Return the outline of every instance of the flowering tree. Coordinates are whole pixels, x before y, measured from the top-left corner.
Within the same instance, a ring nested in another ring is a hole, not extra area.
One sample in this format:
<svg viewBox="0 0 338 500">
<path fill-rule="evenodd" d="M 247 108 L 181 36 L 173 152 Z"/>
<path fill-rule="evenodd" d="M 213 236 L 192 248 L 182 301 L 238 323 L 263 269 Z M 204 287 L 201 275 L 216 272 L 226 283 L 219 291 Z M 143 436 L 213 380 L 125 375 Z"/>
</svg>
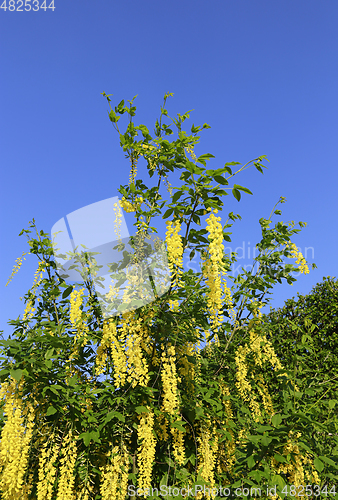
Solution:
<svg viewBox="0 0 338 500">
<path fill-rule="evenodd" d="M 147 305 L 107 318 L 103 317 L 95 284 L 95 265 L 88 264 L 84 281 L 70 287 L 58 271 L 51 241 L 46 233 L 37 230 L 34 219 L 26 231 L 31 252 L 40 260 L 33 285 L 25 296 L 26 308 L 22 318 L 9 322 L 15 328 L 12 337 L 2 343 L 3 359 L 1 373 L 2 429 L 0 447 L 0 499 L 76 500 L 125 498 L 129 496 L 206 497 L 229 494 L 227 488 L 239 488 L 246 496 L 284 498 L 287 494 L 302 496 L 301 485 L 310 485 L 306 494 L 313 499 L 320 491 L 332 496 L 338 460 L 324 451 L 320 457 L 315 453 L 319 433 L 309 434 L 309 428 L 317 429 L 316 416 L 308 403 L 304 404 L 291 370 L 283 365 L 273 348 L 260 309 L 267 303 L 272 286 L 283 279 L 292 284 L 294 271 L 308 272 L 306 261 L 290 239 L 299 231 L 293 222 L 272 224 L 272 216 L 282 214 L 275 206 L 268 219 L 261 218 L 262 237 L 251 272 L 244 271 L 230 283 L 229 271 L 237 255 L 224 253 L 223 240 L 231 241 L 229 229 L 238 216 L 231 212 L 223 226 L 219 214 L 229 190 L 239 202 L 242 192 L 252 194 L 247 188 L 236 184 L 229 186 L 232 178 L 252 165 L 262 174 L 264 156 L 242 166 L 234 161 L 216 169 L 206 169 L 212 154 L 195 155 L 194 147 L 199 141 L 198 133 L 209 126 L 192 126 L 190 136 L 181 127 L 190 114 L 179 115 L 165 125 L 167 93 L 153 138 L 146 126 L 132 123 L 136 108 L 132 100 L 112 108 L 110 96 L 103 94 L 109 102 L 109 118 L 119 134 L 121 145 L 131 165 L 130 182 L 119 189 L 122 199 L 117 209 L 134 213 L 137 234 L 141 239 L 157 232 L 154 222 L 158 216 L 167 221 L 166 245 L 170 275 L 170 288 Z M 188 251 L 191 260 L 197 252 L 201 258 L 201 272 L 183 271 L 183 257 Z M 145 161 L 152 187 L 137 178 L 137 165 L 142 157 Z M 117 126 L 122 114 L 129 114 L 129 124 L 123 134 Z M 180 173 L 180 186 L 172 187 L 168 177 Z M 166 137 L 174 136 L 174 126 L 178 137 L 170 142 Z M 163 183 L 168 192 L 168 199 L 164 198 Z M 285 262 L 296 258 L 296 264 Z M 14 272 L 21 266 L 20 258 Z"/>
</svg>

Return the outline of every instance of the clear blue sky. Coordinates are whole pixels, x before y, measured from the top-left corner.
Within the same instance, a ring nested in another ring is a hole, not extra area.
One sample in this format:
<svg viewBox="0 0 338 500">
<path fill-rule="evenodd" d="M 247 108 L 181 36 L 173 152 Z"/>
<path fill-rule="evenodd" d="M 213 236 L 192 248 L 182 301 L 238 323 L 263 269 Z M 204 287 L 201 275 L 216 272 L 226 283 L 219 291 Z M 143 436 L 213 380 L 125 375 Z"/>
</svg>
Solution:
<svg viewBox="0 0 338 500">
<path fill-rule="evenodd" d="M 280 196 L 288 198 L 279 221 L 306 221 L 309 225 L 293 240 L 304 253 L 308 246 L 307 258 L 319 267 L 306 276 L 302 275 L 294 285 L 277 285 L 272 304 L 276 308 L 298 292 L 306 294 L 325 276 L 337 276 L 337 175 L 338 4 L 336 0 L 273 0 L 171 1 L 55 0 L 55 10 L 22 12 L 0 9 L 0 65 L 2 74 L 0 98 L 1 214 L 0 327 L 7 335 L 12 331 L 6 322 L 23 313 L 24 305 L 19 299 L 32 285 L 37 259 L 31 255 L 6 289 L 5 285 L 17 258 L 28 248 L 25 236 L 17 236 L 33 217 L 39 229 L 49 232 L 54 223 L 66 214 L 92 203 L 118 195 L 117 188 L 129 180 L 129 165 L 119 145 L 118 135 L 108 119 L 106 102 L 100 93 L 113 94 L 113 106 L 138 94 L 136 122 L 145 124 L 152 131 L 166 92 L 173 92 L 174 96 L 167 101 L 170 116 L 193 109 L 188 125 L 208 123 L 212 128 L 203 132 L 196 154 L 211 153 L 216 157 L 209 162 L 210 168 L 218 168 L 231 161 L 246 162 L 260 155 L 267 155 L 269 162 L 263 176 L 254 169 L 239 175 L 235 182 L 250 188 L 254 196 L 244 195 L 240 203 L 230 196 L 226 200 L 223 221 L 230 210 L 241 214 L 243 219 L 234 226 L 232 249 L 246 254 L 260 239 L 259 217 L 267 217 Z M 248 265 L 250 259 L 241 259 L 238 264 Z"/>
</svg>

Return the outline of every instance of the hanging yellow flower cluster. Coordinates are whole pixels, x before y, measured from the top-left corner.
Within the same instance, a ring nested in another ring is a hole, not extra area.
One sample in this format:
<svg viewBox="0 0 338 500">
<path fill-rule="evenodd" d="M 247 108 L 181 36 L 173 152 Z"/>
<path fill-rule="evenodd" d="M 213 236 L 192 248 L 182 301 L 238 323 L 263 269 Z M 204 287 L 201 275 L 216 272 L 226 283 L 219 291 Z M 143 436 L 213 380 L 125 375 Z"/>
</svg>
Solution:
<svg viewBox="0 0 338 500">
<path fill-rule="evenodd" d="M 176 356 L 174 346 L 167 346 L 167 353 L 162 345 L 162 366 L 161 377 L 163 389 L 163 400 L 162 407 L 163 411 L 168 413 L 171 415 L 175 415 L 179 408 L 178 389 L 177 382 L 181 382 L 181 378 L 177 376 L 176 366 L 175 362 Z M 184 432 L 174 427 L 173 426 L 170 430 L 173 437 L 173 453 L 175 458 L 181 466 L 185 460 L 184 439 Z M 167 423 L 165 420 L 161 431 L 167 436 Z"/>
<path fill-rule="evenodd" d="M 257 379 L 257 389 L 262 399 L 263 408 L 267 414 L 272 415 L 274 414 L 274 410 L 271 397 L 268 391 L 268 389 L 265 383 L 261 374 L 257 374 L 259 375 L 256 375 Z"/>
<path fill-rule="evenodd" d="M 142 351 L 142 342 L 145 334 L 141 317 L 137 319 L 134 312 L 131 312 L 123 314 L 123 329 L 126 333 L 126 344 L 128 360 L 128 371 L 127 382 L 132 384 L 132 388 L 138 384 L 142 386 L 147 386 L 149 380 L 148 367 L 147 362 Z"/>
<path fill-rule="evenodd" d="M 294 243 L 293 243 L 288 246 L 292 249 L 291 250 L 292 258 L 296 258 L 296 263 L 300 265 L 299 266 L 298 268 L 300 272 L 301 273 L 305 274 L 309 274 L 309 270 L 305 259 L 302 254 Z"/>
<path fill-rule="evenodd" d="M 93 494 L 94 486 L 88 482 L 87 483 L 83 485 L 77 497 L 76 496 L 76 500 L 92 500 L 93 496 Z"/>
<path fill-rule="evenodd" d="M 141 414 L 140 421 L 137 432 L 138 441 L 140 442 L 140 446 L 138 448 L 137 460 L 138 470 L 138 488 L 145 494 L 142 496 L 146 496 L 146 490 L 151 487 L 152 470 L 155 457 L 156 441 L 153 433 L 154 421 L 154 417 L 152 412 L 145 414 Z"/>
<path fill-rule="evenodd" d="M 247 379 L 248 372 L 248 368 L 246 362 L 246 358 L 250 351 L 250 349 L 247 345 L 245 346 L 239 346 L 235 357 L 235 361 L 237 369 L 236 374 L 236 386 L 239 393 L 243 400 L 249 402 L 250 407 L 255 421 L 259 421 L 261 414 L 258 403 L 252 391 L 252 387 Z"/>
<path fill-rule="evenodd" d="M 178 394 L 177 381 L 181 381 L 181 379 L 177 377 L 175 361 L 175 350 L 174 346 L 167 347 L 167 355 L 163 346 L 162 347 L 162 365 L 161 376 L 163 388 L 163 410 L 168 413 L 173 415 L 177 409 L 179 404 L 178 398 Z"/>
<path fill-rule="evenodd" d="M 121 206 L 121 201 L 118 203 L 114 203 L 113 209 L 114 211 L 115 217 L 114 228 L 114 232 L 118 241 L 121 242 L 121 231 L 120 233 L 121 227 L 121 221 L 122 217 Z"/>
<path fill-rule="evenodd" d="M 37 500 L 52 500 L 57 468 L 56 467 L 56 463 L 58 458 L 59 452 L 59 448 L 55 442 L 55 436 L 54 433 L 51 437 L 50 442 L 47 441 L 42 448 L 41 454 L 39 458 L 39 474 L 38 472 L 39 481 L 37 485 Z"/>
<path fill-rule="evenodd" d="M 96 375 L 100 375 L 104 372 L 107 359 L 107 348 L 112 348 L 112 355 L 116 353 L 116 348 L 118 348 L 119 344 L 116 339 L 116 326 L 113 320 L 103 322 L 103 333 L 101 343 L 97 349 L 95 362 L 96 366 L 95 371 Z"/>
<path fill-rule="evenodd" d="M 101 472 L 100 491 L 103 500 L 109 500 L 113 499 L 120 500 L 124 500 L 126 497 L 128 482 L 129 460 L 128 452 L 125 446 L 123 445 L 122 453 L 120 453 L 118 445 L 114 447 L 108 457 L 108 463 L 104 466 L 100 467 Z"/>
<path fill-rule="evenodd" d="M 23 256 L 31 253 L 29 252 L 23 252 L 21 257 L 18 257 L 15 262 L 16 262 L 16 265 L 15 265 L 11 274 L 5 286 L 7 286 L 10 282 L 14 276 L 20 269 L 22 265 L 23 260 L 25 260 L 27 259 Z"/>
<path fill-rule="evenodd" d="M 312 457 L 308 452 L 304 454 L 300 452 L 297 442 L 301 436 L 301 432 L 295 432 L 291 430 L 289 433 L 287 443 L 284 447 L 282 455 L 288 459 L 284 462 L 277 462 L 274 457 L 271 460 L 271 468 L 278 474 L 282 473 L 287 474 L 289 484 L 293 485 L 295 489 L 293 496 L 296 498 L 302 498 L 301 492 L 298 487 L 305 484 L 320 484 L 320 480 L 314 466 Z M 304 470 L 304 465 L 310 465 L 311 469 L 311 473 L 309 470 Z M 291 462 L 287 457 L 293 456 L 293 460 Z M 297 490 L 301 494 L 297 495 Z"/>
<path fill-rule="evenodd" d="M 120 200 L 120 204 L 124 211 L 128 213 L 135 212 L 140 206 L 143 202 L 143 197 L 137 197 L 133 205 L 131 202 L 130 202 L 123 196 L 122 200 Z"/>
<path fill-rule="evenodd" d="M 217 457 L 218 447 L 218 437 L 215 431 L 211 431 L 211 424 L 207 427 L 202 427 L 200 430 L 200 436 L 197 437 L 198 447 L 198 471 L 201 476 L 206 482 L 210 484 L 210 488 L 214 488 L 215 485 L 214 472 Z M 202 493 L 200 492 L 197 494 L 197 498 L 202 498 Z M 206 488 L 206 495 L 208 499 L 210 495 Z M 212 499 L 215 497 L 215 493 L 211 492 Z"/>
<path fill-rule="evenodd" d="M 168 178 L 166 175 L 164 178 L 165 185 L 166 183 L 167 190 L 170 196 L 172 196 L 173 193 L 172 186 L 168 180 Z"/>
<path fill-rule="evenodd" d="M 69 366 L 67 369 L 70 377 L 74 372 L 72 361 L 76 356 L 79 348 L 79 343 L 86 346 L 87 338 L 87 334 L 86 336 L 87 328 L 86 321 L 82 317 L 82 312 L 81 307 L 83 303 L 83 299 L 84 287 L 79 290 L 73 290 L 70 297 L 70 320 L 72 325 L 77 331 L 75 336 L 73 340 L 73 348 L 68 360 Z"/>
<path fill-rule="evenodd" d="M 180 365 L 178 369 L 179 374 L 185 381 L 187 389 L 194 392 L 194 385 L 193 383 L 195 371 L 195 367 L 194 363 L 190 362 L 188 358 L 196 355 L 194 344 L 193 342 L 188 342 L 182 346 L 178 348 L 178 356 L 180 361 Z"/>
<path fill-rule="evenodd" d="M 169 440 L 168 427 L 167 421 L 164 414 L 160 413 L 157 417 L 156 419 L 157 431 L 156 430 L 157 434 L 159 440 L 166 442 Z"/>
<path fill-rule="evenodd" d="M 194 152 L 194 145 L 187 145 L 189 146 L 185 147 L 186 152 L 190 154 L 193 161 L 196 162 L 197 160 L 196 154 Z"/>
<path fill-rule="evenodd" d="M 147 160 L 149 165 L 149 169 L 152 171 L 155 170 L 156 166 L 155 162 L 156 158 L 156 152 L 155 154 L 155 158 L 154 156 L 152 157 L 148 155 L 145 157 Z M 141 153 L 144 156 L 145 153 L 150 153 L 156 151 L 156 146 L 159 147 L 159 145 L 153 146 L 154 145 L 142 144 L 142 148 L 146 150 L 143 154 Z"/>
<path fill-rule="evenodd" d="M 253 395 L 252 387 L 247 378 L 248 372 L 246 361 L 247 356 L 252 353 L 254 358 L 254 362 L 257 366 L 262 367 L 264 362 L 268 362 L 277 370 L 282 370 L 283 368 L 275 353 L 271 343 L 267 340 L 265 335 L 259 334 L 252 330 L 250 333 L 250 344 L 243 346 L 239 346 L 235 357 L 235 361 L 237 369 L 236 374 L 236 386 L 240 395 L 244 401 L 248 401 L 253 414 L 253 418 L 258 421 L 261 415 L 259 405 L 254 394 Z M 273 412 L 272 401 L 263 380 L 260 378 L 258 385 L 258 392 L 262 399 L 264 409 L 271 415 Z"/>
<path fill-rule="evenodd" d="M 81 326 L 81 313 L 82 315 L 81 307 L 83 300 L 84 287 L 79 290 L 73 290 L 70 297 L 70 320 L 74 328 L 75 327 L 80 328 Z"/>
<path fill-rule="evenodd" d="M 179 465 L 183 465 L 185 461 L 186 457 L 185 456 L 184 435 L 183 431 L 180 430 L 176 428 L 171 428 L 171 433 L 173 437 L 173 454 L 176 460 Z"/>
<path fill-rule="evenodd" d="M 220 386 L 222 398 L 222 402 L 226 416 L 226 420 L 221 422 L 221 426 L 226 429 L 230 436 L 230 439 L 227 439 L 220 443 L 219 444 L 218 454 L 217 469 L 218 473 L 222 473 L 225 472 L 230 474 L 236 461 L 235 453 L 236 447 L 233 429 L 228 425 L 228 421 L 233 419 L 233 413 L 231 405 L 230 396 L 230 391 L 228 385 L 227 386 L 221 378 L 220 382 Z"/>
<path fill-rule="evenodd" d="M 23 407 L 22 395 L 23 381 L 18 385 L 13 378 L 12 381 L 3 383 L 1 389 L 0 394 L 1 400 L 5 399 L 4 412 L 7 418 L 1 433 L 0 450 L 0 489 L 3 500 L 14 500 L 22 493 L 23 489 L 30 490 L 23 483 L 24 476 L 27 470 L 29 449 L 34 427 L 34 423 L 35 415 L 33 406 L 29 404 L 26 413 L 26 417 Z"/>
<path fill-rule="evenodd" d="M 180 282 L 180 278 L 183 273 L 183 246 L 182 239 L 179 233 L 181 229 L 181 223 L 177 220 L 173 222 L 171 221 L 166 222 L 167 229 L 166 234 L 166 241 L 168 253 L 168 265 L 171 272 L 172 277 L 173 281 L 173 286 L 183 286 Z"/>
<path fill-rule="evenodd" d="M 124 211 L 128 213 L 135 212 L 135 209 L 133 205 L 127 200 L 126 200 L 124 196 L 123 197 L 121 201 L 120 199 L 120 204 Z"/>
<path fill-rule="evenodd" d="M 207 300 L 210 311 L 211 327 L 214 331 L 217 331 L 225 316 L 219 313 L 223 306 L 222 276 L 224 273 L 222 265 L 224 248 L 223 241 L 223 234 L 222 225 L 220 224 L 221 218 L 214 215 L 218 213 L 218 209 L 215 209 L 208 218 L 206 227 L 209 233 L 208 238 L 210 242 L 209 245 L 209 257 L 205 252 L 201 257 L 203 263 L 202 268 L 209 290 Z M 210 207 L 207 211 L 211 211 Z M 229 293 L 227 296 L 229 301 Z"/>
<path fill-rule="evenodd" d="M 63 439 L 61 447 L 61 454 L 59 471 L 60 477 L 58 484 L 58 490 L 56 500 L 69 500 L 74 498 L 74 480 L 75 482 L 74 472 L 77 456 L 77 450 L 75 436 L 74 438 L 73 434 L 71 429 Z"/>
<path fill-rule="evenodd" d="M 130 157 L 131 165 L 131 169 L 129 177 L 129 185 L 134 184 L 137 173 L 137 163 L 139 155 L 139 153 L 135 153 L 137 154 L 132 157 Z"/>
<path fill-rule="evenodd" d="M 143 353 L 142 346 L 149 338 L 145 327 L 141 318 L 136 319 L 134 312 L 123 313 L 122 320 L 122 327 L 118 329 L 114 320 L 112 319 L 105 321 L 103 325 L 103 334 L 101 343 L 97 350 L 95 371 L 97 375 L 102 374 L 104 371 L 107 358 L 107 349 L 111 349 L 111 355 L 114 368 L 114 384 L 116 388 L 122 387 L 126 382 L 131 383 L 133 388 L 137 385 L 146 386 L 149 380 L 148 365 Z"/>
<path fill-rule="evenodd" d="M 45 272 L 47 263 L 40 261 L 38 267 L 37 271 L 35 273 L 34 278 L 33 285 L 31 290 L 33 290 L 33 297 L 35 296 L 36 290 L 43 278 L 43 273 Z M 30 319 L 33 315 L 36 309 L 37 308 L 33 308 L 34 299 L 32 298 L 27 301 L 27 302 L 23 317 L 23 320 L 28 319 Z"/>
<path fill-rule="evenodd" d="M 99 348 L 97 352 L 97 374 L 103 373 L 103 368 L 106 358 L 106 356 L 102 362 L 102 354 L 105 348 L 110 347 L 112 359 L 114 367 L 114 384 L 116 388 L 122 387 L 126 383 L 127 367 L 127 358 L 124 347 L 125 342 L 126 330 L 122 330 L 118 336 L 118 334 L 115 322 L 111 319 L 109 322 L 105 322 L 103 328 L 102 349 Z"/>
</svg>

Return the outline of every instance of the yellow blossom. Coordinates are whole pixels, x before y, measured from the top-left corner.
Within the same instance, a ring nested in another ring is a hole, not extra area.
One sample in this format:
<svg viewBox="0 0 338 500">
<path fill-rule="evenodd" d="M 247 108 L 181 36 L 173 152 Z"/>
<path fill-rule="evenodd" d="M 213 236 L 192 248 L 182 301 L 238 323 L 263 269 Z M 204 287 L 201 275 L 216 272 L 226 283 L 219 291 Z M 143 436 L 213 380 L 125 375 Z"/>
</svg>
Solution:
<svg viewBox="0 0 338 500">
<path fill-rule="evenodd" d="M 74 472 L 77 456 L 77 449 L 75 437 L 72 432 L 72 430 L 70 430 L 63 440 L 61 448 L 60 468 L 59 469 L 60 478 L 58 484 L 58 488 L 56 500 L 74 500 L 74 483 L 75 481 Z"/>
<path fill-rule="evenodd" d="M 121 454 L 118 446 L 114 446 L 108 458 L 109 460 L 105 466 L 100 467 L 101 472 L 100 491 L 103 500 L 109 500 L 113 499 L 120 500 L 124 500 L 126 497 L 128 482 L 128 476 L 129 462 L 127 448 L 123 445 Z"/>
<path fill-rule="evenodd" d="M 144 492 L 144 496 L 146 496 L 145 491 L 146 489 L 151 487 L 152 471 L 155 457 L 156 441 L 153 433 L 154 419 L 153 413 L 150 412 L 146 414 L 141 414 L 140 421 L 138 428 L 137 435 L 140 446 L 138 447 L 137 462 L 139 471 L 138 474 L 138 488 Z"/>
<path fill-rule="evenodd" d="M 299 266 L 298 268 L 300 272 L 301 273 L 306 274 L 310 273 L 305 259 L 302 254 L 294 243 L 291 244 L 289 244 L 291 254 L 292 258 L 296 258 L 296 263 L 300 265 Z"/>
<path fill-rule="evenodd" d="M 15 498 L 17 493 L 21 491 L 24 487 L 23 480 L 27 469 L 30 445 L 31 439 L 33 434 L 35 414 L 33 407 L 29 405 L 26 412 L 24 412 L 22 399 L 22 394 L 23 382 L 17 385 L 14 379 L 11 383 L 5 383 L 2 392 L 2 396 L 5 397 L 4 413 L 6 416 L 6 421 L 1 433 L 0 450 L 0 488 L 3 500 L 11 500 Z"/>
<path fill-rule="evenodd" d="M 166 241 L 168 253 L 168 265 L 172 275 L 174 285 L 182 286 L 180 283 L 180 277 L 183 272 L 183 246 L 182 239 L 179 233 L 181 226 L 178 220 L 173 222 L 169 221 L 166 222 L 167 228 L 166 237 Z"/>
</svg>

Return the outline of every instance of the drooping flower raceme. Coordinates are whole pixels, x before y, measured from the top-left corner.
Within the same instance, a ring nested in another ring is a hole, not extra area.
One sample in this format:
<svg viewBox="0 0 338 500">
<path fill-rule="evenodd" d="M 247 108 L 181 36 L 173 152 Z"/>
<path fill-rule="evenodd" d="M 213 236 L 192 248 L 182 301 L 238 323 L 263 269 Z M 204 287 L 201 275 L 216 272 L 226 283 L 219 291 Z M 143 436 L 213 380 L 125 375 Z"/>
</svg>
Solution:
<svg viewBox="0 0 338 500">
<path fill-rule="evenodd" d="M 102 496 L 102 500 L 109 500 L 113 499 L 120 500 L 124 500 L 126 496 L 128 481 L 128 472 L 129 466 L 128 453 L 126 448 L 123 444 L 122 454 L 120 451 L 118 446 L 115 446 L 110 453 L 108 457 L 108 463 L 100 468 L 102 474 L 101 477 L 100 491 Z"/>
<path fill-rule="evenodd" d="M 6 382 L 2 384 L 1 395 L 5 400 L 4 412 L 7 418 L 1 433 L 0 450 L 0 490 L 2 494 L 1 498 L 4 500 L 11 500 L 17 497 L 24 489 L 24 477 L 27 469 L 29 453 L 30 443 L 33 434 L 35 414 L 33 406 L 29 404 L 27 409 L 25 419 L 22 397 L 23 382 L 19 383 L 17 388 L 16 380 L 12 379 L 11 383 Z"/>
<path fill-rule="evenodd" d="M 138 447 L 137 462 L 139 470 L 138 475 L 138 488 L 144 492 L 144 496 L 146 496 L 145 490 L 151 487 L 152 471 L 155 457 L 156 441 L 153 433 L 154 421 L 154 417 L 152 412 L 145 414 L 141 414 L 140 422 L 138 426 L 137 435 L 140 446 Z"/>
<path fill-rule="evenodd" d="M 173 280 L 173 284 L 180 286 L 180 278 L 183 272 L 183 245 L 181 236 L 179 234 L 181 227 L 181 223 L 177 220 L 173 222 L 169 221 L 166 222 L 167 228 L 166 237 L 166 241 L 168 253 L 168 265 L 172 275 Z"/>
<path fill-rule="evenodd" d="M 59 470 L 60 478 L 58 484 L 58 490 L 56 500 L 68 500 L 73 499 L 74 489 L 74 483 L 75 481 L 74 472 L 77 456 L 77 452 L 76 439 L 71 429 L 63 440 L 61 447 L 60 469 Z"/>
<path fill-rule="evenodd" d="M 309 274 L 309 270 L 305 259 L 302 254 L 294 243 L 293 243 L 289 245 L 289 246 L 291 250 L 290 251 L 292 255 L 293 256 L 291 257 L 296 259 L 296 263 L 299 264 L 299 269 L 300 273 L 307 274 Z"/>
<path fill-rule="evenodd" d="M 209 255 L 204 253 L 201 257 L 203 264 L 202 270 L 205 277 L 209 289 L 207 301 L 210 312 L 210 316 L 213 329 L 217 330 L 224 318 L 220 311 L 223 305 L 222 275 L 224 274 L 222 263 L 224 250 L 222 225 L 220 223 L 222 217 L 215 217 L 214 213 L 218 212 L 216 208 L 213 214 L 212 212 L 207 220 L 207 229 L 209 233 L 208 238 L 210 242 L 209 245 Z M 231 298 L 228 294 L 227 296 L 228 302 Z"/>
</svg>

